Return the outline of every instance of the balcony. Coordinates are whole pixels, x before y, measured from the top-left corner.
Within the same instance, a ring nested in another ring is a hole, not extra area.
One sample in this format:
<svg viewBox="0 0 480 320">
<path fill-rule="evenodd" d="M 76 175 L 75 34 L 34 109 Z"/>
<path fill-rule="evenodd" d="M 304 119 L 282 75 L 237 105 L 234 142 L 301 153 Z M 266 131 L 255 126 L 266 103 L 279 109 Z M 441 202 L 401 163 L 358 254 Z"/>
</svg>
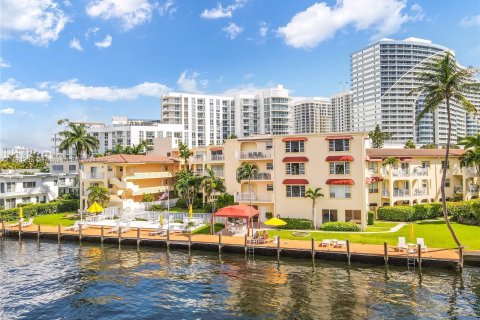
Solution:
<svg viewBox="0 0 480 320">
<path fill-rule="evenodd" d="M 43 187 L 24 188 L 8 189 L 6 189 L 4 194 L 3 192 L 2 195 L 9 196 L 29 195 L 47 193 L 50 191 L 49 187 L 45 187 L 41 186 Z"/>
<path fill-rule="evenodd" d="M 261 172 L 257 174 L 252 176 L 251 180 L 254 181 L 254 180 L 261 181 L 268 181 L 272 180 L 271 175 L 271 173 Z M 244 179 L 245 182 L 248 179 Z"/>
<path fill-rule="evenodd" d="M 416 188 L 418 189 L 413 189 L 412 195 L 415 196 L 424 196 L 428 195 L 427 190 L 426 188 L 419 188 L 421 189 Z"/>
<path fill-rule="evenodd" d="M 238 154 L 237 155 L 237 159 L 240 160 L 248 160 L 267 159 L 271 159 L 271 154 L 270 152 L 262 151 L 242 151 Z"/>
<path fill-rule="evenodd" d="M 415 176 L 428 176 L 428 170 L 427 168 L 417 167 L 412 170 L 412 175 Z"/>
<path fill-rule="evenodd" d="M 382 190 L 382 197 L 390 197 L 389 190 Z"/>
<path fill-rule="evenodd" d="M 408 189 L 394 189 L 393 192 L 393 196 L 396 197 L 406 197 L 410 196 L 410 190 Z"/>
<path fill-rule="evenodd" d="M 198 155 L 190 157 L 189 161 L 192 163 L 201 163 L 206 161 L 206 156 L 204 155 Z"/>
<path fill-rule="evenodd" d="M 256 203 L 261 202 L 272 202 L 272 196 L 268 194 L 257 194 L 253 192 L 250 193 L 248 192 L 244 193 L 236 193 L 235 196 L 235 201 L 238 202 L 244 202 L 242 203 L 248 202 L 252 202 Z"/>
<path fill-rule="evenodd" d="M 130 175 L 126 176 L 126 179 L 145 179 L 164 178 L 169 178 L 173 177 L 173 174 L 170 172 L 137 172 Z"/>
<path fill-rule="evenodd" d="M 59 187 L 76 187 L 75 181 L 59 181 L 58 184 Z"/>
<path fill-rule="evenodd" d="M 222 161 L 224 160 L 224 156 L 223 154 L 221 155 L 211 155 L 210 160 L 211 161 Z"/>
<path fill-rule="evenodd" d="M 132 195 L 136 196 L 137 195 L 151 194 L 160 193 L 166 191 L 168 188 L 168 186 L 161 186 L 159 187 L 140 188 L 136 190 L 134 190 L 132 191 Z"/>
<path fill-rule="evenodd" d="M 104 179 L 105 175 L 104 173 L 82 173 L 82 175 L 81 175 L 83 179 Z"/>
<path fill-rule="evenodd" d="M 409 177 L 409 171 L 405 169 L 393 169 L 392 172 L 392 176 L 397 177 Z"/>
</svg>

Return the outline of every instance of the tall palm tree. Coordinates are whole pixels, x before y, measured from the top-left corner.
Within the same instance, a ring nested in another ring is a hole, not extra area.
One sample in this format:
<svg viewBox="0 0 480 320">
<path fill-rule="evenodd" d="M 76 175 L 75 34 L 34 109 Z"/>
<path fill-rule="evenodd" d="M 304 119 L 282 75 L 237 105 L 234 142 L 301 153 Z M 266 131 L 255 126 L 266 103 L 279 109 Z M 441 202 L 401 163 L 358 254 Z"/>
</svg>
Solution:
<svg viewBox="0 0 480 320">
<path fill-rule="evenodd" d="M 246 163 L 242 163 L 242 165 L 236 170 L 237 180 L 238 183 L 241 183 L 242 180 L 248 180 L 249 195 L 250 213 L 250 222 L 252 229 L 252 236 L 253 234 L 253 227 L 252 206 L 252 200 L 251 181 L 254 176 L 258 175 L 259 168 L 256 164 Z"/>
<path fill-rule="evenodd" d="M 189 169 L 189 159 L 192 154 L 193 154 L 189 147 L 184 143 L 183 142 L 179 142 L 178 145 L 179 154 L 180 158 L 184 160 L 185 168 L 188 169 Z"/>
<path fill-rule="evenodd" d="M 460 140 L 457 144 L 460 145 L 462 145 L 466 148 L 464 149 L 475 148 L 480 148 L 480 133 L 475 134 L 477 135 L 468 136 Z"/>
<path fill-rule="evenodd" d="M 312 220 L 314 229 L 318 228 L 317 227 L 315 211 L 316 202 L 319 197 L 324 197 L 324 194 L 321 193 L 321 188 L 319 187 L 314 189 L 309 187 L 305 194 L 305 198 L 308 198 L 312 200 Z"/>
<path fill-rule="evenodd" d="M 437 110 L 442 103 L 445 103 L 448 123 L 447 139 L 444 162 L 445 164 L 442 171 L 441 188 L 441 192 L 444 218 L 450 232 L 459 249 L 463 248 L 448 219 L 448 213 L 446 204 L 445 183 L 449 157 L 451 141 L 451 111 L 450 103 L 453 101 L 458 103 L 466 112 L 473 113 L 477 111 L 475 107 L 464 95 L 467 90 L 474 87 L 478 87 L 478 83 L 474 84 L 474 79 L 477 72 L 474 68 L 463 68 L 458 66 L 451 52 L 447 52 L 444 56 L 433 59 L 431 63 L 426 64 L 424 69 L 418 74 L 417 80 L 421 85 L 411 90 L 410 94 L 415 94 L 422 95 L 424 99 L 424 106 L 417 118 L 417 122 L 423 118 L 428 114 Z"/>
<path fill-rule="evenodd" d="M 215 176 L 215 174 L 213 170 L 209 168 L 207 168 L 207 175 L 203 177 L 202 186 L 203 190 L 204 190 L 207 201 L 207 203 L 211 200 L 211 196 L 217 192 L 224 192 L 225 190 L 225 186 L 223 182 L 219 177 Z M 212 210 L 214 213 L 215 209 L 214 207 L 215 205 L 215 201 L 213 201 L 212 204 Z"/>
<path fill-rule="evenodd" d="M 59 147 L 59 151 L 62 152 L 69 149 L 73 147 L 76 149 L 76 153 L 77 159 L 81 160 L 84 153 L 86 153 L 89 158 L 95 149 L 98 149 L 99 145 L 98 139 L 88 134 L 86 130 L 85 124 L 68 123 L 68 129 L 61 132 L 59 134 L 63 139 Z"/>
<path fill-rule="evenodd" d="M 146 154 L 146 152 L 150 149 L 146 140 L 142 140 L 138 145 L 133 145 L 131 148 L 131 154 L 139 155 L 140 154 Z"/>
<path fill-rule="evenodd" d="M 469 149 L 462 155 L 460 159 L 460 163 L 461 167 L 474 167 L 480 180 L 480 147 L 476 147 L 478 148 L 473 148 Z"/>
<path fill-rule="evenodd" d="M 96 200 L 100 205 L 105 206 L 109 201 L 110 197 L 110 193 L 108 188 L 99 186 L 91 186 L 87 189 L 88 193 L 88 201 L 89 205 L 93 204 Z"/>
</svg>

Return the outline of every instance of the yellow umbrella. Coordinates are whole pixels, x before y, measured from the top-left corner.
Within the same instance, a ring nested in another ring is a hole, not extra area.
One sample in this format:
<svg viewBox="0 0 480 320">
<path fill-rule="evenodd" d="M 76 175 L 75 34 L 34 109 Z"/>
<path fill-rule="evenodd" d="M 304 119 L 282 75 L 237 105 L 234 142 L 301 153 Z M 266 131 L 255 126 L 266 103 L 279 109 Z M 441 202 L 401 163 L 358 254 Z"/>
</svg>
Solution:
<svg viewBox="0 0 480 320">
<path fill-rule="evenodd" d="M 409 236 L 411 241 L 415 240 L 414 239 L 414 226 L 412 222 L 410 225 Z"/>
<path fill-rule="evenodd" d="M 103 211 L 105 209 L 102 206 L 95 201 L 87 210 L 87 212 L 92 213 L 98 213 Z"/>
<path fill-rule="evenodd" d="M 19 208 L 18 217 L 19 219 L 23 219 L 23 208 L 21 207 Z"/>
<path fill-rule="evenodd" d="M 189 213 L 190 221 L 193 217 L 193 209 L 191 204 L 189 207 Z"/>
<path fill-rule="evenodd" d="M 270 219 L 264 222 L 265 225 L 274 226 L 282 226 L 287 224 L 286 222 L 278 218 L 273 217 L 273 218 Z"/>
</svg>

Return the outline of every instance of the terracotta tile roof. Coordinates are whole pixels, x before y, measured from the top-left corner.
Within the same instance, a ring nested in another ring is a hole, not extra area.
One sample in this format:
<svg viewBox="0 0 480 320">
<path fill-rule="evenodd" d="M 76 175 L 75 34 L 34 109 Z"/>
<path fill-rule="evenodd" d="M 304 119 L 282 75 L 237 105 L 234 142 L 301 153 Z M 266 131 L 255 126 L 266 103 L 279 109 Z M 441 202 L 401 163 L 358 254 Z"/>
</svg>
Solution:
<svg viewBox="0 0 480 320">
<path fill-rule="evenodd" d="M 445 155 L 445 149 L 414 149 L 392 148 L 371 148 L 366 150 L 367 156 L 372 157 L 387 157 L 391 156 L 398 157 L 441 157 Z M 459 157 L 464 153 L 464 149 L 450 149 L 450 156 L 454 156 Z"/>
<path fill-rule="evenodd" d="M 156 155 L 142 155 L 120 154 L 115 154 L 117 155 L 112 155 L 88 159 L 81 161 L 87 163 L 173 163 L 178 161 L 177 159 Z"/>
</svg>

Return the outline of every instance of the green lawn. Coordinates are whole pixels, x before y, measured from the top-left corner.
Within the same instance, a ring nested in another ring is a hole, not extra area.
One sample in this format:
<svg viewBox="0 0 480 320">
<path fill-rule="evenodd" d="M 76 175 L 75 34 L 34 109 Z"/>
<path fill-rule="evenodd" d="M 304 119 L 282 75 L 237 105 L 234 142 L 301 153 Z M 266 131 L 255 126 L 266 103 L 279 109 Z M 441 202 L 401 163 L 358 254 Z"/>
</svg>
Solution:
<svg viewBox="0 0 480 320">
<path fill-rule="evenodd" d="M 206 235 L 210 234 L 210 224 L 203 226 L 193 231 L 192 234 L 206 234 Z M 219 223 L 215 223 L 215 233 L 223 229 L 224 229 L 224 224 Z"/>
<path fill-rule="evenodd" d="M 270 237 L 278 235 L 283 239 L 310 240 L 313 236 L 316 240 L 329 239 L 349 240 L 353 243 L 372 244 L 382 244 L 386 242 L 390 245 L 396 245 L 398 241 L 398 236 L 404 236 L 410 243 L 409 234 L 409 225 L 402 227 L 399 231 L 392 233 L 364 234 L 360 232 L 343 233 L 321 232 L 311 232 L 309 237 L 296 237 L 292 236 L 292 231 L 280 230 L 273 230 L 268 232 Z M 455 248 L 456 246 L 444 222 L 440 221 L 432 221 L 434 222 L 414 223 L 414 237 L 419 237 L 424 238 L 428 247 L 439 248 Z M 480 226 L 471 226 L 454 223 L 451 223 L 458 237 L 466 249 L 480 250 Z"/>
<path fill-rule="evenodd" d="M 52 225 L 57 226 L 59 223 L 63 226 L 70 226 L 74 224 L 75 220 L 73 219 L 65 218 L 65 214 L 74 214 L 77 212 L 65 212 L 67 213 L 62 213 L 45 215 L 36 216 L 34 219 L 33 223 L 35 224 L 46 225 Z"/>
<path fill-rule="evenodd" d="M 365 231 L 370 232 L 376 232 L 387 231 L 396 226 L 399 222 L 378 221 L 375 221 L 374 225 L 368 225 Z"/>
</svg>

